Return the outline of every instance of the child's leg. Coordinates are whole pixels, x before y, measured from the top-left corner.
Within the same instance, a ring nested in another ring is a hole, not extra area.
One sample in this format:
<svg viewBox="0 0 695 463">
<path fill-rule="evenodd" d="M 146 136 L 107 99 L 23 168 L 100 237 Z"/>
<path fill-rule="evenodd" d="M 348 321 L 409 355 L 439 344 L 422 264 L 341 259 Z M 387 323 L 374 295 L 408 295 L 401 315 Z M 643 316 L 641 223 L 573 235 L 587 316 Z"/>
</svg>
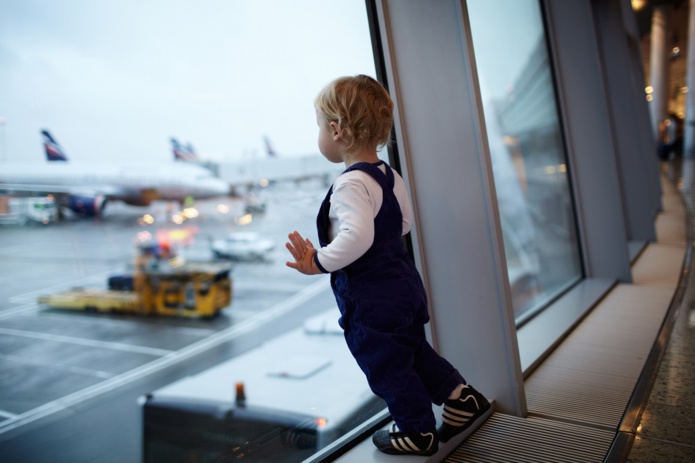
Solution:
<svg viewBox="0 0 695 463">
<path fill-rule="evenodd" d="M 367 327 L 353 327 L 344 333 L 348 345 L 357 362 L 365 374 L 373 392 L 385 401 L 394 420 L 402 432 L 432 432 L 437 424 L 433 414 L 430 394 L 413 368 L 415 360 L 413 342 L 407 332 L 393 333 L 383 333 Z"/>
<path fill-rule="evenodd" d="M 424 330 L 422 330 L 422 342 L 416 352 L 415 368 L 423 383 L 429 392 L 433 402 L 439 405 L 444 404 L 442 423 L 438 430 L 440 440 L 446 442 L 454 436 L 468 429 L 478 418 L 486 413 L 490 406 L 488 400 L 472 387 L 468 385 L 455 368 L 447 361 L 436 353 L 429 344 L 424 336 Z"/>
<path fill-rule="evenodd" d="M 416 344 L 414 351 L 415 359 L 413 367 L 429 394 L 431 401 L 439 406 L 446 400 L 459 385 L 467 384 L 465 380 L 455 368 L 445 359 L 436 352 L 427 341 L 423 325 L 416 326 L 412 326 L 411 335 L 413 340 Z"/>
</svg>

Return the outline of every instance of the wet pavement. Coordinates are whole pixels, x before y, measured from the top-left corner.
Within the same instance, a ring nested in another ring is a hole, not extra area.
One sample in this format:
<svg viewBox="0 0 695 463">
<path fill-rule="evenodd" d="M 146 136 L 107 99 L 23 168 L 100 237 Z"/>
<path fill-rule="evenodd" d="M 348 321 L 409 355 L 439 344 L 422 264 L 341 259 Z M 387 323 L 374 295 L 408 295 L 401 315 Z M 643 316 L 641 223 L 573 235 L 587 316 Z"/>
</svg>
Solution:
<svg viewBox="0 0 695 463">
<path fill-rule="evenodd" d="M 168 219 L 174 206 L 161 202 L 145 209 L 110 203 L 102 220 L 69 219 L 49 226 L 0 226 L 0 392 L 0 460 L 4 462 L 136 462 L 141 460 L 141 411 L 137 401 L 142 395 L 252 349 L 271 338 L 300 325 L 308 317 L 332 307 L 335 303 L 326 279 L 310 278 L 286 268 L 284 242 L 288 232 L 296 229 L 311 233 L 314 229 L 315 214 L 326 190 L 322 182 L 277 184 L 261 192 L 268 205 L 266 212 L 247 217 L 242 199 L 226 198 L 197 202 L 199 216 L 178 226 Z M 93 313 L 53 309 L 37 304 L 37 297 L 76 287 L 106 288 L 107 276 L 132 270 L 137 234 L 188 227 L 195 231 L 196 242 L 178 252 L 191 261 L 212 259 L 209 241 L 235 231 L 254 231 L 277 242 L 275 248 L 264 261 L 232 262 L 233 303 L 216 318 L 208 320 Z M 150 226 L 141 219 L 148 211 L 156 221 Z"/>
</svg>

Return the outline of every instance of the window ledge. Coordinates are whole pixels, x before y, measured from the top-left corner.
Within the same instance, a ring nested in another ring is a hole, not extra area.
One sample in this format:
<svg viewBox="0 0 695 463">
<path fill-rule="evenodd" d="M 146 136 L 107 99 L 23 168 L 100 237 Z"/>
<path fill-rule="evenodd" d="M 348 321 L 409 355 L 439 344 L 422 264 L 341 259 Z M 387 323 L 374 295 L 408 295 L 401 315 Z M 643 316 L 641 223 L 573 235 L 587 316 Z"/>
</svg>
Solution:
<svg viewBox="0 0 695 463">
<path fill-rule="evenodd" d="M 522 371 L 525 379 L 548 356 L 556 346 L 560 344 L 571 331 L 610 290 L 615 285 L 615 281 L 610 279 L 584 279 L 550 306 L 527 323 L 517 331 L 519 350 Z"/>
</svg>

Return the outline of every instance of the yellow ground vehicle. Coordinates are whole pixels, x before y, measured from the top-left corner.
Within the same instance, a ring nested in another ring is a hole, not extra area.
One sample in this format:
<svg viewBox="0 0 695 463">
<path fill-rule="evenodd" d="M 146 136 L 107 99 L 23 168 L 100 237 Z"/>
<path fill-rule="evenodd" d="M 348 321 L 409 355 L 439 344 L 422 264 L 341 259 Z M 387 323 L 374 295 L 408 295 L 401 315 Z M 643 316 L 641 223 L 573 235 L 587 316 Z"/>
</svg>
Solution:
<svg viewBox="0 0 695 463">
<path fill-rule="evenodd" d="M 155 252 L 153 247 L 141 247 L 136 263 L 135 273 L 130 277 L 118 277 L 122 280 L 127 279 L 128 283 L 119 285 L 119 289 L 75 289 L 53 295 L 39 297 L 38 303 L 52 307 L 78 310 L 201 318 L 212 318 L 231 303 L 232 287 L 229 264 L 213 262 L 184 262 L 177 258 Z"/>
</svg>

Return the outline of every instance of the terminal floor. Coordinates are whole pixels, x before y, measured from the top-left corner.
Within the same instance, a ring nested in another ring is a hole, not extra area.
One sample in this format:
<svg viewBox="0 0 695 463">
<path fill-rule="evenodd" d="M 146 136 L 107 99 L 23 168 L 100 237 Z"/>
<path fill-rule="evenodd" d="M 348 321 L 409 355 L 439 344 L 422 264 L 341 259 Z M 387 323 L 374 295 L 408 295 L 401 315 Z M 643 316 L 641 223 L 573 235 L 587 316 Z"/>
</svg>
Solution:
<svg viewBox="0 0 695 463">
<path fill-rule="evenodd" d="M 675 315 L 672 331 L 638 427 L 627 461 L 632 463 L 655 462 L 695 462 L 695 273 L 691 267 L 688 284 L 681 305 Z M 665 175 L 676 184 L 683 195 L 688 210 L 691 230 L 695 225 L 695 160 L 675 160 L 661 165 Z"/>
</svg>

